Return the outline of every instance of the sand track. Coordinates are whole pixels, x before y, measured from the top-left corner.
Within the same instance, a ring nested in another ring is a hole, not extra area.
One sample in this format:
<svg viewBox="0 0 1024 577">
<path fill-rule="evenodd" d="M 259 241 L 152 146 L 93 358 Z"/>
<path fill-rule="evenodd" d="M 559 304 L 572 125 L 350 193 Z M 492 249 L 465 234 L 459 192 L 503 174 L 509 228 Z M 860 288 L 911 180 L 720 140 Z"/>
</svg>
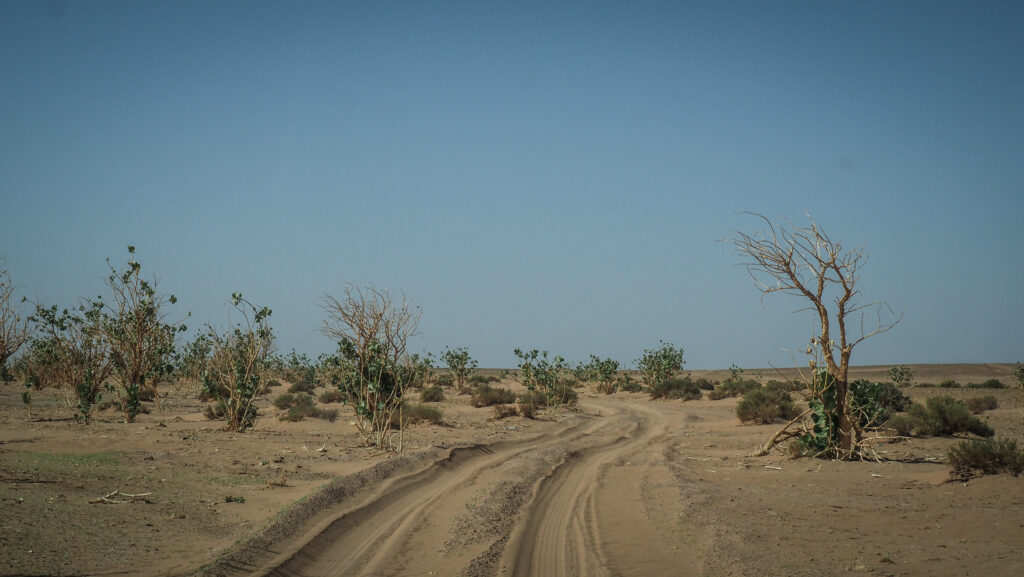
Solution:
<svg viewBox="0 0 1024 577">
<path fill-rule="evenodd" d="M 661 455 L 661 441 L 668 434 L 670 420 L 660 411 L 640 403 L 597 403 L 584 404 L 584 416 L 555 432 L 525 440 L 453 449 L 447 457 L 416 472 L 390 479 L 381 490 L 356 504 L 345 503 L 299 539 L 285 547 L 253 575 L 304 577 L 347 575 L 620 575 L 633 574 L 636 539 L 649 540 L 651 530 L 643 509 L 629 506 L 643 501 L 642 489 Z M 640 480 L 622 474 L 624 465 L 641 461 Z M 483 527 L 478 536 L 463 535 L 467 527 Z M 645 554 L 644 573 L 652 570 L 650 555 Z"/>
</svg>

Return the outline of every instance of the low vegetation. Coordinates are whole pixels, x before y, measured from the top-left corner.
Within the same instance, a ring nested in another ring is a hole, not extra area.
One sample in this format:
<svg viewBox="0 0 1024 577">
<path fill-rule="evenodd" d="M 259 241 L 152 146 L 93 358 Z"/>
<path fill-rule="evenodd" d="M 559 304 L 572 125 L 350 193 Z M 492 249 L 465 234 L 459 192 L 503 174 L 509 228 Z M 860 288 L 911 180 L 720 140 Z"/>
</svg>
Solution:
<svg viewBox="0 0 1024 577">
<path fill-rule="evenodd" d="M 798 416 L 800 412 L 790 393 L 782 390 L 759 387 L 748 391 L 744 394 L 736 409 L 737 415 L 741 422 L 745 423 L 768 424 L 780 419 L 788 421 Z"/>
<path fill-rule="evenodd" d="M 1019 476 L 1024 470 L 1024 451 L 1020 450 L 1015 441 L 1008 439 L 969 439 L 957 443 L 950 447 L 947 453 L 947 458 L 951 476 L 958 479 L 965 480 L 977 474 L 989 474 L 1008 473 L 1014 476 Z"/>
<path fill-rule="evenodd" d="M 649 393 L 651 399 L 680 399 L 685 401 L 690 400 L 699 400 L 703 397 L 699 385 L 688 376 L 680 378 L 679 377 L 667 379 L 650 388 Z"/>
</svg>

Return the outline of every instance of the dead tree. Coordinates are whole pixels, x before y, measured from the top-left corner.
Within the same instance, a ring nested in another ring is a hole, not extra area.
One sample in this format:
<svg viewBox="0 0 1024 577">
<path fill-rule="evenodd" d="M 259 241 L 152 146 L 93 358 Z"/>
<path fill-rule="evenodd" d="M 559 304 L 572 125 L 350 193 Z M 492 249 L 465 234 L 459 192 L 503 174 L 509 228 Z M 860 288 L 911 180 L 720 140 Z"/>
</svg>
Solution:
<svg viewBox="0 0 1024 577">
<path fill-rule="evenodd" d="M 338 355 L 335 359 L 337 374 L 335 379 L 340 389 L 354 406 L 357 415 L 356 424 L 365 442 L 380 449 L 401 451 L 404 431 L 402 404 L 405 389 L 414 376 L 406 351 L 409 339 L 416 334 L 421 311 L 404 300 L 395 301 L 387 291 L 371 288 L 361 288 L 349 285 L 342 300 L 326 294 L 323 298 L 322 306 L 328 317 L 323 327 L 323 334 L 339 344 Z M 391 428 L 398 428 L 397 434 L 391 434 Z"/>
<path fill-rule="evenodd" d="M 852 409 L 848 377 L 851 355 L 855 346 L 872 336 L 888 331 L 901 320 L 902 315 L 889 322 L 882 321 L 882 312 L 892 312 L 885 302 L 857 303 L 859 292 L 856 287 L 861 270 L 867 259 L 862 247 L 844 249 L 840 243 L 832 240 L 809 216 L 810 226 L 796 228 L 788 223 L 780 225 L 757 213 L 749 213 L 761 219 L 768 228 L 751 234 L 737 232 L 728 240 L 745 259 L 743 264 L 763 295 L 780 292 L 805 297 L 811 304 L 803 310 L 815 311 L 820 321 L 820 334 L 811 340 L 811 346 L 819 351 L 829 377 L 816 379 L 811 395 L 823 395 L 830 386 L 835 394 L 835 413 L 831 416 L 837 425 L 835 445 L 829 452 L 839 459 L 850 459 L 856 457 L 862 436 L 858 420 Z M 855 336 L 848 330 L 851 315 L 855 315 L 860 328 Z M 869 329 L 864 326 L 868 310 L 874 311 L 875 321 Z M 811 368 L 817 373 L 816 361 L 811 361 Z"/>
<path fill-rule="evenodd" d="M 7 361 L 28 341 L 31 334 L 28 318 L 21 315 L 17 304 L 14 300 L 14 288 L 7 270 L 0 263 L 0 380 L 6 380 L 8 375 L 7 368 Z"/>
</svg>

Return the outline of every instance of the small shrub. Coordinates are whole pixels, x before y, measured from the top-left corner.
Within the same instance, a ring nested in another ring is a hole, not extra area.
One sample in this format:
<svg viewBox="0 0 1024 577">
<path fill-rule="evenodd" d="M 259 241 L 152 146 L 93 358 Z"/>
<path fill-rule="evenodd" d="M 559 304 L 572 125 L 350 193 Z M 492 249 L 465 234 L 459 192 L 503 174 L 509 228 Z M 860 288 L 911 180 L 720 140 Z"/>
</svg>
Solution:
<svg viewBox="0 0 1024 577">
<path fill-rule="evenodd" d="M 318 401 L 323 404 L 339 402 L 343 403 L 346 402 L 347 398 L 344 392 L 340 390 L 334 389 L 332 390 L 326 390 L 318 396 Z"/>
<path fill-rule="evenodd" d="M 916 428 L 923 434 L 932 436 L 949 435 L 965 432 L 972 433 L 982 437 L 991 437 L 995 433 L 988 424 L 971 414 L 970 409 L 963 403 L 949 396 L 929 397 L 925 405 L 917 404 L 912 405 L 908 413 L 916 422 Z"/>
<path fill-rule="evenodd" d="M 574 380 L 559 382 L 552 387 L 548 393 L 549 401 L 555 403 L 556 405 L 575 406 L 578 399 L 578 395 L 573 386 Z"/>
<path fill-rule="evenodd" d="M 498 404 L 506 404 L 515 402 L 515 396 L 510 390 L 503 388 L 494 388 L 488 385 L 481 385 L 476 388 L 470 403 L 474 407 L 481 407 L 490 406 Z"/>
<path fill-rule="evenodd" d="M 443 421 L 443 414 L 441 410 L 437 408 L 421 404 L 409 405 L 404 407 L 402 413 L 406 424 L 411 424 L 423 422 L 428 422 L 439 426 Z"/>
<path fill-rule="evenodd" d="M 695 400 L 700 400 L 702 396 L 700 387 L 688 377 L 667 379 L 650 388 L 649 393 L 651 399 L 670 399 Z"/>
<path fill-rule="evenodd" d="M 739 381 L 727 380 L 717 385 L 714 390 L 710 392 L 709 397 L 713 400 L 719 400 L 724 398 L 741 396 L 749 391 L 760 387 L 759 383 L 753 380 L 743 380 Z"/>
<path fill-rule="evenodd" d="M 614 394 L 617 388 L 615 382 L 599 382 L 596 387 L 596 392 L 604 394 Z"/>
<path fill-rule="evenodd" d="M 965 388 L 973 388 L 996 389 L 1001 389 L 1005 388 L 1005 384 L 997 379 L 990 379 L 980 384 L 970 383 Z"/>
<path fill-rule="evenodd" d="M 295 404 L 295 395 L 291 393 L 283 393 L 276 398 L 273 402 L 273 405 L 277 408 L 282 410 L 287 409 L 291 407 Z"/>
<path fill-rule="evenodd" d="M 951 477 L 962 479 L 970 478 L 976 470 L 984 474 L 994 474 L 1006 472 L 1018 477 L 1024 470 L 1024 453 L 1017 446 L 1016 441 L 1009 439 L 990 440 L 978 439 L 971 439 L 957 443 L 950 447 L 947 454 Z"/>
<path fill-rule="evenodd" d="M 494 375 L 474 374 L 467 379 L 467 382 L 474 385 L 485 384 L 500 382 L 500 378 Z"/>
<path fill-rule="evenodd" d="M 764 386 L 766 390 L 772 391 L 793 392 L 797 392 L 802 390 L 805 388 L 803 384 L 798 381 L 780 381 L 772 379 L 768 381 Z"/>
<path fill-rule="evenodd" d="M 630 374 L 623 374 L 616 383 L 619 390 L 634 393 L 643 391 L 643 385 L 639 382 L 631 378 Z"/>
<path fill-rule="evenodd" d="M 438 374 L 434 379 L 434 383 L 439 386 L 450 387 L 454 385 L 455 381 L 455 377 L 450 374 Z"/>
<path fill-rule="evenodd" d="M 658 349 L 645 349 L 641 358 L 637 360 L 637 365 L 640 371 L 643 382 L 652 388 L 658 384 L 673 377 L 682 370 L 684 363 L 683 357 L 684 353 L 683 349 L 662 341 Z"/>
<path fill-rule="evenodd" d="M 330 408 L 332 409 L 317 409 L 315 414 L 311 416 L 330 422 L 331 423 L 335 422 L 339 414 L 338 409 Z"/>
<path fill-rule="evenodd" d="M 283 385 L 282 384 L 279 380 L 276 379 L 272 379 L 267 382 L 266 386 L 269 388 L 279 387 Z"/>
<path fill-rule="evenodd" d="M 986 396 L 968 399 L 964 401 L 973 414 L 979 414 L 986 411 L 997 409 L 999 405 L 998 401 L 993 395 L 986 395 Z"/>
<path fill-rule="evenodd" d="M 247 499 L 243 496 L 235 496 L 229 495 L 224 497 L 225 503 L 245 503 Z"/>
<path fill-rule="evenodd" d="M 536 407 L 532 404 L 520 402 L 518 406 L 519 413 L 525 418 L 534 419 L 535 417 Z"/>
<path fill-rule="evenodd" d="M 518 400 L 521 406 L 525 404 L 535 408 L 542 408 L 548 406 L 548 400 L 547 395 L 539 391 L 533 390 L 535 391 L 528 391 L 519 395 Z M 525 413 L 522 414 L 526 417 Z"/>
<path fill-rule="evenodd" d="M 917 421 L 913 417 L 903 414 L 893 416 L 889 419 L 888 426 L 892 428 L 898 436 L 904 437 L 908 437 L 912 435 L 915 429 Z"/>
<path fill-rule="evenodd" d="M 771 423 L 779 418 L 788 420 L 794 418 L 799 412 L 789 392 L 763 388 L 751 389 L 751 390 L 744 394 L 743 398 L 737 406 L 737 415 L 741 422 L 751 422 L 765 424 Z"/>
<path fill-rule="evenodd" d="M 959 388 L 961 387 L 960 383 L 953 379 L 945 379 L 938 384 L 938 388 Z M 923 383 L 921 386 L 925 386 Z"/>
<path fill-rule="evenodd" d="M 421 393 L 421 402 L 440 402 L 444 400 L 444 390 L 439 386 L 435 385 L 428 388 L 424 388 Z"/>
<path fill-rule="evenodd" d="M 495 415 L 495 419 L 498 420 L 517 415 L 519 412 L 518 408 L 514 405 L 494 405 L 493 408 Z"/>
<path fill-rule="evenodd" d="M 709 391 L 714 390 L 716 384 L 705 377 L 700 377 L 694 381 L 700 390 L 704 390 Z"/>
<path fill-rule="evenodd" d="M 299 382 L 291 385 L 288 390 L 289 393 L 304 393 L 311 394 L 314 392 L 315 384 L 312 382 Z"/>
</svg>

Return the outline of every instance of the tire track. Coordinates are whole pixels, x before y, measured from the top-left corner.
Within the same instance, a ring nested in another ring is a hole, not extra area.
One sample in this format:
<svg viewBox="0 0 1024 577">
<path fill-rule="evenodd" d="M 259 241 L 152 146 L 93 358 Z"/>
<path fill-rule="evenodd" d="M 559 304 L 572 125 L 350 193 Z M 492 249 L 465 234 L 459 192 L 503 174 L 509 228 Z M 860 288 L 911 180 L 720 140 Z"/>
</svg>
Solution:
<svg viewBox="0 0 1024 577">
<path fill-rule="evenodd" d="M 580 451 L 554 470 L 538 486 L 535 497 L 504 553 L 504 574 L 514 577 L 537 576 L 594 576 L 609 575 L 608 556 L 601 533 L 598 511 L 602 504 L 598 489 L 608 467 L 654 444 L 668 433 L 668 421 L 661 413 L 644 406 L 630 403 L 621 406 L 634 428 L 628 436 L 606 439 Z"/>
<path fill-rule="evenodd" d="M 518 456 L 549 452 L 572 443 L 589 444 L 589 437 L 604 437 L 606 428 L 614 427 L 620 420 L 597 418 L 538 438 L 453 450 L 450 456 L 416 473 L 395 479 L 375 496 L 354 508 L 340 512 L 331 521 L 321 525 L 312 537 L 279 555 L 265 567 L 252 575 L 290 577 L 294 576 L 313 577 L 332 575 L 399 575 L 408 570 L 410 562 L 408 551 L 440 550 L 445 539 L 453 508 L 466 503 L 466 496 L 486 487 L 489 472 Z M 434 560 L 447 574 L 465 570 L 464 559 L 447 561 L 439 555 Z M 407 546 L 415 539 L 416 547 Z"/>
</svg>

